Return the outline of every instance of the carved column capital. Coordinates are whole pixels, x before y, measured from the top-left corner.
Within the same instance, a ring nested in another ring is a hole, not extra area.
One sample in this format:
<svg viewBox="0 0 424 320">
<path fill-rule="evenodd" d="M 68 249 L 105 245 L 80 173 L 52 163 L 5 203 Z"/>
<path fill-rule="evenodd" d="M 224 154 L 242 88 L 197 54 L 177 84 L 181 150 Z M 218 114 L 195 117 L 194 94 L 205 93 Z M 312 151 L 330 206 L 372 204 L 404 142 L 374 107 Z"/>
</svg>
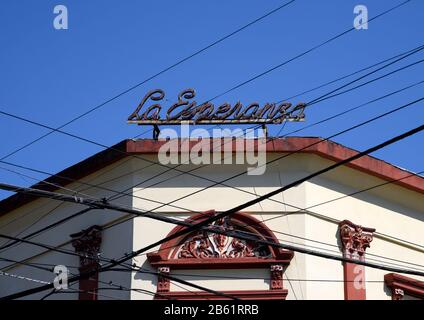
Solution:
<svg viewBox="0 0 424 320">
<path fill-rule="evenodd" d="M 96 267 L 99 265 L 99 255 L 100 247 L 102 239 L 101 234 L 101 227 L 95 225 L 87 229 L 77 233 L 71 235 L 72 240 L 72 244 L 75 249 L 76 253 L 80 254 L 80 269 Z"/>
<path fill-rule="evenodd" d="M 97 300 L 98 278 L 98 268 L 100 267 L 99 258 L 100 245 L 102 240 L 101 227 L 95 225 L 78 233 L 70 235 L 72 239 L 72 244 L 75 249 L 75 252 L 80 255 L 80 265 L 79 269 L 80 273 L 95 271 L 96 272 L 89 277 L 80 279 L 79 286 L 80 291 L 79 296 L 79 300 Z"/>
<path fill-rule="evenodd" d="M 344 257 L 355 259 L 364 259 L 364 255 L 366 248 L 370 247 L 370 243 L 372 242 L 375 229 L 371 228 L 364 227 L 355 224 L 348 220 L 344 220 L 339 223 L 339 229 L 340 237 L 342 245 Z"/>
</svg>

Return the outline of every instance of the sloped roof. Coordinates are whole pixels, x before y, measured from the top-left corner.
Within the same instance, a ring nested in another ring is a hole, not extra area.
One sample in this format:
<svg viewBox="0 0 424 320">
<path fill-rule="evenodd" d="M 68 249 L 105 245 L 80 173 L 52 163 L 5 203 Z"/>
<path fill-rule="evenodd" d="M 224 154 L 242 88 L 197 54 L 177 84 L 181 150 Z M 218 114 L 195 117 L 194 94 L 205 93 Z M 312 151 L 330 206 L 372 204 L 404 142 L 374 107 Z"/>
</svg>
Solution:
<svg viewBox="0 0 424 320">
<path fill-rule="evenodd" d="M 75 181 L 83 178 L 130 155 L 141 154 L 156 154 L 160 148 L 166 141 L 149 139 L 145 139 L 133 140 L 127 139 L 84 160 L 67 168 L 43 181 L 31 186 L 34 188 L 51 191 L 59 190 L 53 185 L 65 186 Z M 266 151 L 270 153 L 288 153 L 292 152 L 305 153 L 311 153 L 336 162 L 352 156 L 359 152 L 334 142 L 315 137 L 288 137 L 286 138 L 270 138 L 266 146 Z M 371 156 L 364 156 L 346 165 L 347 166 L 388 181 L 402 179 L 393 183 L 415 191 L 424 194 L 424 177 L 416 175 L 409 176 L 414 173 L 395 166 L 384 161 Z M 14 194 L 0 202 L 0 216 L 20 207 L 38 198 L 36 197 L 23 194 Z M 197 140 L 190 140 L 190 148 L 199 142 Z M 403 179 L 406 175 L 411 177 Z"/>
</svg>

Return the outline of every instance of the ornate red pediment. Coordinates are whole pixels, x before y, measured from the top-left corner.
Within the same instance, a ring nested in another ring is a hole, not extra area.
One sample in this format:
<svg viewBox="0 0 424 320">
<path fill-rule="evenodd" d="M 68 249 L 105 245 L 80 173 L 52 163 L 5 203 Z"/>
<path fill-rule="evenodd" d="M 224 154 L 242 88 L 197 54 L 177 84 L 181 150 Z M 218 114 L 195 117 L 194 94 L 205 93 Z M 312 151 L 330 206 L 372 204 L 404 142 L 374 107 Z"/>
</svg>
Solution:
<svg viewBox="0 0 424 320">
<path fill-rule="evenodd" d="M 177 259 L 188 259 L 192 258 L 203 259 L 211 259 L 215 258 L 226 259 L 249 258 L 254 257 L 265 257 L 270 255 L 268 250 L 258 250 L 254 243 L 245 241 L 222 234 L 209 234 L 205 231 L 201 231 L 185 240 L 185 241 L 178 249 L 175 255 Z M 230 222 L 220 219 L 213 224 L 224 230 L 233 230 L 234 226 Z"/>
<path fill-rule="evenodd" d="M 240 269 L 267 268 L 270 273 L 270 290 L 254 291 L 241 291 L 236 294 L 244 299 L 256 298 L 271 299 L 285 299 L 288 290 L 283 289 L 283 271 L 293 257 L 293 252 L 272 246 L 258 244 L 254 239 L 264 239 L 278 243 L 278 239 L 264 224 L 250 215 L 241 213 L 237 213 L 226 219 L 217 220 L 214 224 L 216 228 L 246 233 L 251 236 L 253 240 L 243 240 L 236 237 L 208 232 L 203 230 L 192 233 L 187 236 L 175 239 L 163 244 L 157 252 L 147 254 L 148 262 L 157 269 L 159 273 L 169 273 L 173 270 L 178 269 L 192 270 L 197 269 Z M 183 292 L 170 292 L 169 280 L 165 277 L 158 276 L 158 291 L 161 297 L 166 296 L 181 299 L 200 298 L 199 293 L 192 297 Z M 191 223 L 196 223 L 215 215 L 215 211 L 209 211 L 186 220 Z M 177 225 L 168 235 L 169 236 L 185 228 Z M 209 297 L 209 293 L 201 293 Z"/>
<path fill-rule="evenodd" d="M 269 246 L 259 245 L 253 240 L 249 241 L 239 239 L 229 236 L 203 231 L 199 231 L 184 238 L 180 238 L 162 245 L 158 252 L 147 254 L 149 262 L 154 266 L 172 266 L 173 269 L 184 269 L 225 268 L 223 269 L 265 267 L 275 264 L 288 265 L 293 256 L 293 252 L 279 248 Z M 274 234 L 262 223 L 258 220 L 247 214 L 237 213 L 227 220 L 218 220 L 213 224 L 224 230 L 228 230 L 245 232 L 258 238 L 274 241 L 278 244 L 278 241 Z M 198 222 L 215 214 L 213 210 L 204 214 L 198 215 L 188 220 L 191 222 Z M 185 228 L 178 225 L 169 235 L 171 235 Z"/>
</svg>

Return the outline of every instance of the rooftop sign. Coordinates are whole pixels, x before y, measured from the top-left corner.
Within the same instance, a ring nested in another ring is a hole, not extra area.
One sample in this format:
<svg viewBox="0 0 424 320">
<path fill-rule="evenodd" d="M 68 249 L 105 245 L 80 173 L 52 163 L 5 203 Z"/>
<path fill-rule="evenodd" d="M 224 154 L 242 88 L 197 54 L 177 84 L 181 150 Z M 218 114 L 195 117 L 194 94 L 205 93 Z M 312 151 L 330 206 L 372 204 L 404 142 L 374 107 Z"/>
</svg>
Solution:
<svg viewBox="0 0 424 320">
<path fill-rule="evenodd" d="M 252 123 L 265 124 L 279 124 L 285 121 L 300 121 L 304 120 L 304 114 L 305 104 L 301 103 L 294 105 L 288 102 L 276 103 L 266 103 L 261 106 L 256 101 L 245 106 L 239 101 L 232 105 L 226 102 L 216 106 L 210 102 L 199 104 L 194 100 L 196 94 L 194 89 L 184 89 L 178 96 L 178 101 L 170 106 L 167 110 L 164 118 L 161 118 L 161 113 L 163 115 L 161 102 L 165 96 L 165 92 L 160 89 L 156 89 L 147 93 L 134 111 L 128 118 L 128 123 L 143 125 L 171 125 L 184 123 L 193 124 L 248 124 Z"/>
</svg>

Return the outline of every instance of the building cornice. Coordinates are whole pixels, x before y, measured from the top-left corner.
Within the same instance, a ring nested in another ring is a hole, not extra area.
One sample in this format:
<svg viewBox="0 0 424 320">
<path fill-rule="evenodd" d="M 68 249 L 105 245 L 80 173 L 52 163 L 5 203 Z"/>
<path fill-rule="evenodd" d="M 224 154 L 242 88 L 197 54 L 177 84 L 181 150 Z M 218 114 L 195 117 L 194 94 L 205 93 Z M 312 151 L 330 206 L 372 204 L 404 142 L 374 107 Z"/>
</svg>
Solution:
<svg viewBox="0 0 424 320">
<path fill-rule="evenodd" d="M 65 186 L 75 181 L 83 178 L 112 164 L 124 158 L 128 155 L 144 154 L 149 155 L 157 154 L 160 148 L 167 141 L 163 140 L 142 139 L 138 140 L 125 140 L 86 159 L 74 165 L 69 167 L 39 183 L 32 186 L 34 188 L 50 191 L 54 191 L 60 189 L 56 186 Z M 329 160 L 337 162 L 357 154 L 359 152 L 336 143 L 316 137 L 289 137 L 285 138 L 269 138 L 266 145 L 266 153 L 287 153 L 294 152 L 310 154 L 314 154 Z M 369 156 L 364 156 L 346 165 L 346 166 L 380 178 L 387 181 L 400 180 L 393 183 L 419 193 L 424 194 L 424 177 L 417 175 L 388 163 L 382 160 Z M 36 197 L 23 194 L 16 194 L 0 201 L 0 216 L 18 208 L 38 198 Z M 190 148 L 197 144 L 199 140 L 190 140 L 189 143 Z M 209 139 L 211 144 L 218 141 L 215 139 Z M 179 143 L 185 140 L 180 138 Z M 221 143 L 228 143 L 224 141 Z"/>
</svg>

